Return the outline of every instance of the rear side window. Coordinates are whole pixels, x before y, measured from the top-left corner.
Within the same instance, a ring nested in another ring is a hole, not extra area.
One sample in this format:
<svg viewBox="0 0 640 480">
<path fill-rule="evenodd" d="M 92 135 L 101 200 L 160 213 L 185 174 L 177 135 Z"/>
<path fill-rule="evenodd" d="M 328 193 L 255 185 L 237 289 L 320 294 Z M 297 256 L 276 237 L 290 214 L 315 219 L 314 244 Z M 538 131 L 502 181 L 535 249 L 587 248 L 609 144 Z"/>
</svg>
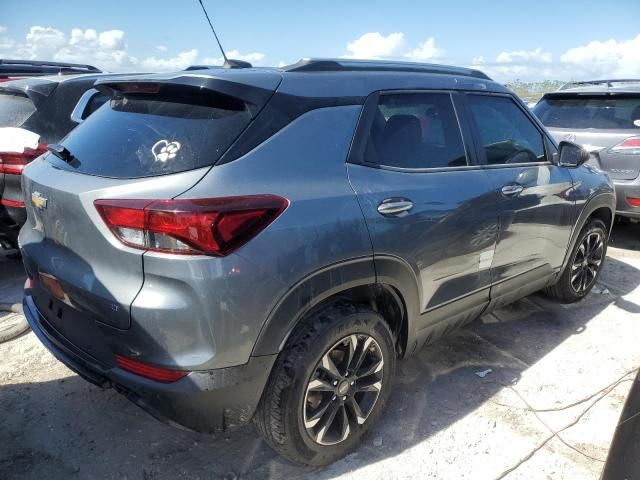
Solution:
<svg viewBox="0 0 640 480">
<path fill-rule="evenodd" d="M 542 134 L 511 98 L 483 95 L 468 95 L 469 104 L 471 115 L 477 129 L 485 155 L 485 163 L 491 165 L 545 162 L 546 158 Z"/>
<path fill-rule="evenodd" d="M 371 164 L 401 168 L 415 169 L 457 167 L 467 165 L 463 141 L 450 95 L 445 93 L 435 93 L 415 94 L 384 94 L 380 96 L 374 112 L 374 116 L 364 153 L 364 161 Z"/>
<path fill-rule="evenodd" d="M 86 107 L 83 113 L 82 118 L 84 120 L 110 99 L 109 95 L 100 92 L 93 95 L 88 102 Z"/>
<path fill-rule="evenodd" d="M 554 97 L 543 98 L 534 108 L 534 112 L 546 127 L 550 127 L 574 129 L 640 129 L 640 96 L 613 97 L 609 96 L 581 96 Z"/>
<path fill-rule="evenodd" d="M 36 110 L 35 106 L 27 96 L 5 92 L 0 92 L 0 127 L 20 127 Z"/>
<path fill-rule="evenodd" d="M 155 94 L 144 93 L 118 94 L 93 113 L 64 139 L 63 144 L 75 159 L 68 163 L 49 154 L 49 161 L 57 167 L 94 175 L 121 178 L 135 178 L 175 173 L 214 164 L 249 122 L 251 117 L 244 103 L 232 97 L 208 91 L 183 89 Z"/>
</svg>

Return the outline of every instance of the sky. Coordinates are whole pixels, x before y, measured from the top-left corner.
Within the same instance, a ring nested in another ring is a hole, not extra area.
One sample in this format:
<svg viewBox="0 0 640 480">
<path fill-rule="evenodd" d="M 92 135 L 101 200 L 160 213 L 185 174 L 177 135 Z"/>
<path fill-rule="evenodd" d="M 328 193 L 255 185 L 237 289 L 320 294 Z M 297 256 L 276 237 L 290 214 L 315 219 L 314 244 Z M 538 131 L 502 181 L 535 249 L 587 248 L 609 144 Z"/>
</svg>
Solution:
<svg viewBox="0 0 640 480">
<path fill-rule="evenodd" d="M 480 69 L 500 81 L 579 80 L 599 78 L 640 78 L 640 0 L 616 0 L 607 2 L 589 0 L 467 1 L 400 1 L 357 0 L 293 1 L 233 1 L 203 0 L 229 58 L 246 60 L 257 66 L 282 66 L 306 57 L 337 57 L 390 59 L 469 66 Z M 222 64 L 222 58 L 197 0 L 64 0 L 0 0 L 0 58 L 21 58 L 89 63 L 108 71 L 142 72 L 180 70 L 192 64 Z"/>
</svg>

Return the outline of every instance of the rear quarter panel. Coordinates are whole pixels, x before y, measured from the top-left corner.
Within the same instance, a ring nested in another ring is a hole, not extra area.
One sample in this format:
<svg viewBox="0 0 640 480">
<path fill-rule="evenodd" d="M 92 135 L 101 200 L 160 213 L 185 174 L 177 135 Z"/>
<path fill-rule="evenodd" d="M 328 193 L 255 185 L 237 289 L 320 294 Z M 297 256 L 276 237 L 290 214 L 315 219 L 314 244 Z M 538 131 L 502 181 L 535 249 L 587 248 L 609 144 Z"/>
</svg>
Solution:
<svg viewBox="0 0 640 480">
<path fill-rule="evenodd" d="M 134 303 L 132 313 L 134 320 L 147 322 L 140 315 L 156 316 L 155 321 L 171 329 L 172 318 L 193 318 L 200 332 L 209 332 L 215 343 L 215 355 L 206 364 L 206 368 L 215 368 L 247 362 L 267 318 L 280 300 L 305 278 L 326 267 L 359 258 L 369 258 L 367 266 L 369 277 L 375 278 L 370 240 L 356 197 L 347 179 L 345 161 L 361 107 L 354 105 L 313 110 L 303 115 L 250 152 L 235 161 L 215 167 L 195 186 L 182 194 L 180 198 L 203 198 L 257 194 L 276 194 L 289 199 L 290 205 L 278 219 L 247 244 L 227 257 L 176 258 L 169 261 L 161 255 L 144 254 L 145 284 L 138 299 L 143 298 L 153 288 L 155 297 L 175 298 L 175 309 L 167 319 L 159 319 L 153 311 L 144 312 Z M 346 281 L 337 272 L 330 282 L 338 284 Z M 307 292 L 310 299 L 316 292 Z M 175 295 L 180 290 L 186 295 Z"/>
</svg>

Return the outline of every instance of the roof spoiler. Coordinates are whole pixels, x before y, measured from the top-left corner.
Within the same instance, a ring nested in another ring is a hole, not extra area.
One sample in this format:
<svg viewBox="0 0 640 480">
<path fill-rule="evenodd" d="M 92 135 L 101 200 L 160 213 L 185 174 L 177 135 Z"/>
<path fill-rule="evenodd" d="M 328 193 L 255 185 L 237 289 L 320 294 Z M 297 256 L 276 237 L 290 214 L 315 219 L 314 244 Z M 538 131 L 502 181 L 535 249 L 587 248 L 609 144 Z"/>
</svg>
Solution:
<svg viewBox="0 0 640 480">
<path fill-rule="evenodd" d="M 255 116 L 270 98 L 282 79 L 281 75 L 254 75 L 230 74 L 217 76 L 211 75 L 200 75 L 195 71 L 191 73 L 183 73 L 172 76 L 153 75 L 149 76 L 138 76 L 123 78 L 99 80 L 94 84 L 95 88 L 110 95 L 119 92 L 125 92 L 140 94 L 157 94 L 166 89 L 174 90 L 182 88 L 196 92 L 206 90 L 238 99 L 245 103 L 251 115 Z"/>
</svg>

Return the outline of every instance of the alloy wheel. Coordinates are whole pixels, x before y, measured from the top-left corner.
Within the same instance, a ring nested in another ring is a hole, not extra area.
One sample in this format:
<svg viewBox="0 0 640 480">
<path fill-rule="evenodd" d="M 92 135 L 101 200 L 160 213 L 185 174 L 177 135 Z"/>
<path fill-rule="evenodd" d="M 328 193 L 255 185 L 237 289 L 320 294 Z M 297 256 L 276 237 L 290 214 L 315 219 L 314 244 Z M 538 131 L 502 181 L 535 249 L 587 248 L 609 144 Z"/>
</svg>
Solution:
<svg viewBox="0 0 640 480">
<path fill-rule="evenodd" d="M 571 270 L 571 285 L 575 292 L 579 294 L 583 293 L 589 289 L 594 282 L 604 257 L 604 238 L 600 232 L 591 232 L 585 237 L 577 250 L 572 263 Z"/>
<path fill-rule="evenodd" d="M 384 368 L 384 359 L 380 346 L 374 338 L 366 334 L 352 334 L 339 341 L 326 352 L 315 368 L 306 388 L 303 409 L 303 423 L 308 434 L 317 443 L 323 445 L 333 445 L 345 441 L 355 426 L 364 424 L 373 410 L 381 391 Z"/>
</svg>

